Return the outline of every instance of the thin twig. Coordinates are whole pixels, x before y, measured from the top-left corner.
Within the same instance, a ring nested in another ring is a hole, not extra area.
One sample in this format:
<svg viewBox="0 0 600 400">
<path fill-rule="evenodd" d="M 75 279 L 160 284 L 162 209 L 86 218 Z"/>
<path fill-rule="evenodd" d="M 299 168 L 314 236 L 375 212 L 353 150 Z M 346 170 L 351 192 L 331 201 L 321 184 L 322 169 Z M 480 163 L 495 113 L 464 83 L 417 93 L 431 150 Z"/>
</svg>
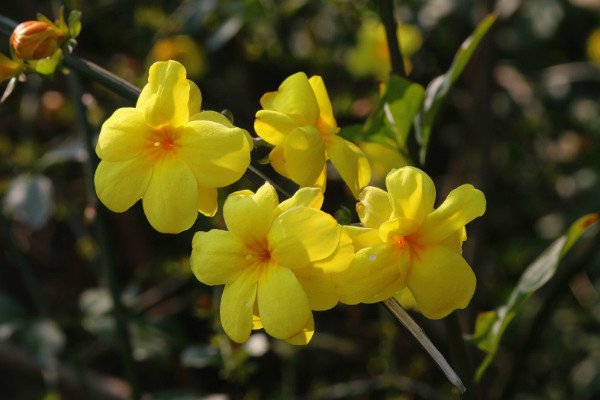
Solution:
<svg viewBox="0 0 600 400">
<path fill-rule="evenodd" d="M 390 56 L 392 67 L 392 72 L 402 77 L 406 76 L 403 59 L 397 33 L 397 24 L 394 15 L 393 0 L 379 0 L 380 15 L 385 29 Z"/>
<path fill-rule="evenodd" d="M 403 324 L 429 354 L 451 383 L 463 394 L 466 390 L 466 389 L 461 380 L 443 356 L 437 349 L 420 327 L 401 306 L 393 297 L 382 301 L 383 305 L 394 315 L 399 322 Z"/>
</svg>

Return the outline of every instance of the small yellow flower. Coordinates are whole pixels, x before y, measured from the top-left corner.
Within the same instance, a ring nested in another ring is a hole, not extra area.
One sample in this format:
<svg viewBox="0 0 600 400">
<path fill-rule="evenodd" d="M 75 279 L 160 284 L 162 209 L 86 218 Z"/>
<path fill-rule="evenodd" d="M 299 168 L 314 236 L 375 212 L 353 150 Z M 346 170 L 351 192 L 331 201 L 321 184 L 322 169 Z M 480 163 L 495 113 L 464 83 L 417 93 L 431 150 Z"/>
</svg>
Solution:
<svg viewBox="0 0 600 400">
<path fill-rule="evenodd" d="M 377 302 L 390 297 L 405 288 L 409 289 L 419 310 L 427 317 L 433 319 L 443 318 L 457 308 L 466 308 L 474 292 L 476 281 L 473 272 L 462 256 L 462 243 L 466 238 L 465 225 L 485 212 L 485 198 L 482 192 L 469 185 L 463 185 L 452 191 L 441 205 L 434 211 L 435 189 L 430 178 L 421 170 L 411 167 L 405 167 L 389 173 L 386 180 L 387 192 L 374 187 L 367 187 L 361 192 L 357 210 L 364 227 L 345 227 L 352 238 L 356 253 L 353 262 L 345 272 L 336 275 L 335 281 L 341 301 L 349 304 Z"/>
<path fill-rule="evenodd" d="M 10 45 L 13 49 L 17 57 L 24 60 L 36 60 L 52 56 L 64 39 L 64 34 L 54 26 L 42 21 L 27 21 L 18 25 L 14 30 L 10 38 Z"/>
<path fill-rule="evenodd" d="M 321 77 L 315 75 L 309 79 L 304 73 L 300 72 L 287 78 L 280 86 L 278 91 L 265 93 L 260 100 L 263 109 L 257 112 L 254 127 L 258 135 L 269 143 L 275 146 L 269 157 L 270 163 L 277 172 L 303 187 L 318 187 L 324 192 L 326 181 L 326 160 L 329 158 L 356 198 L 361 189 L 369 183 L 371 172 L 367 158 L 357 146 L 337 135 L 340 130 L 333 115 L 331 103 Z"/>
<path fill-rule="evenodd" d="M 276 338 L 285 340 L 293 344 L 308 344 L 314 331 L 314 323 L 311 310 L 326 310 L 332 308 L 338 301 L 330 274 L 346 269 L 355 254 L 350 238 L 331 216 L 320 210 L 323 199 L 322 193 L 316 188 L 302 188 L 291 198 L 279 204 L 275 190 L 271 185 L 265 184 L 254 194 L 247 190 L 230 194 L 224 205 L 224 216 L 228 231 L 218 230 L 196 233 L 192 243 L 191 268 L 198 280 L 208 285 L 225 285 L 221 300 L 220 312 L 223 329 L 232 340 L 241 343 L 247 340 L 252 329 L 264 328 L 267 333 Z"/>
<path fill-rule="evenodd" d="M 233 126 L 225 116 L 213 111 L 201 111 L 201 93 L 197 86 L 186 78 L 185 67 L 174 61 L 154 63 L 150 69 L 148 83 L 142 91 L 135 108 L 119 108 L 102 126 L 96 150 L 101 160 L 95 175 L 96 190 L 99 198 L 111 211 L 122 212 L 128 209 L 141 198 L 143 202 L 144 211 L 150 223 L 156 230 L 166 233 L 178 233 L 191 227 L 197 217 L 198 211 L 207 216 L 215 215 L 217 208 L 217 188 L 228 185 L 238 180 L 248 167 L 253 143 L 247 131 Z"/>
<path fill-rule="evenodd" d="M 20 63 L 0 53 L 0 82 L 16 77 L 20 75 L 23 69 L 23 65 Z"/>
</svg>

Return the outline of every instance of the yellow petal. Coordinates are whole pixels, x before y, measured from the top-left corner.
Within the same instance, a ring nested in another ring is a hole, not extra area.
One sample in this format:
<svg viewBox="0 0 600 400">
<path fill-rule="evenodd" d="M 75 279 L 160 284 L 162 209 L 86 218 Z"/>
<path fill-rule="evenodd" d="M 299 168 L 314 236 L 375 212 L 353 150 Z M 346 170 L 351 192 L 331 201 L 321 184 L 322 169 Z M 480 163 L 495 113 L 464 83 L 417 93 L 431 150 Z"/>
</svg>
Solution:
<svg viewBox="0 0 600 400">
<path fill-rule="evenodd" d="M 96 192 L 100 200 L 106 207 L 115 212 L 122 212 L 128 209 L 140 199 L 146 191 L 152 176 L 152 166 L 146 163 L 142 157 L 129 160 L 116 162 L 101 161 L 95 173 L 95 184 Z"/>
<path fill-rule="evenodd" d="M 214 111 L 201 111 L 190 116 L 190 121 L 211 121 L 225 126 L 229 128 L 235 128 L 235 127 L 228 118 L 224 115 L 218 112 Z"/>
<path fill-rule="evenodd" d="M 297 190 L 293 196 L 279 204 L 278 208 L 278 212 L 281 213 L 291 209 L 295 207 L 308 207 L 318 209 L 320 209 L 322 205 L 324 197 L 322 192 L 317 188 L 301 188 Z"/>
<path fill-rule="evenodd" d="M 284 151 L 285 169 L 291 180 L 303 187 L 314 187 L 317 180 L 320 176 L 326 161 L 325 147 L 320 134 L 316 128 L 309 126 L 295 129 L 288 134 L 284 143 Z"/>
<path fill-rule="evenodd" d="M 314 208 L 298 207 L 287 211 L 278 216 L 273 222 L 271 229 L 268 235 L 268 242 L 271 248 L 271 257 L 275 258 L 280 265 L 290 268 L 302 268 L 316 261 L 322 260 L 330 256 L 337 248 L 340 238 L 340 231 L 336 220 L 328 214 Z"/>
<path fill-rule="evenodd" d="M 411 309 L 418 310 L 415 299 L 410 290 L 408 287 L 406 287 L 394 295 L 394 296 L 403 308 L 407 309 Z"/>
<path fill-rule="evenodd" d="M 340 226 L 340 238 L 338 246 L 330 256 L 322 260 L 317 261 L 313 263 L 313 268 L 319 269 L 327 273 L 332 273 L 341 272 L 348 268 L 354 256 L 354 248 L 352 240 L 349 234 Z"/>
<path fill-rule="evenodd" d="M 247 245 L 254 246 L 259 245 L 264 248 L 267 235 L 271 227 L 275 210 L 278 204 L 278 198 L 275 190 L 270 184 L 266 183 L 253 194 L 247 191 L 230 194 L 224 203 L 223 210 L 224 218 L 228 229 L 244 242 Z"/>
<path fill-rule="evenodd" d="M 261 96 L 260 103 L 264 110 L 273 110 L 273 102 L 278 93 L 275 91 L 271 92 L 268 92 Z"/>
<path fill-rule="evenodd" d="M 312 313 L 309 320 L 301 332 L 291 338 L 284 340 L 288 343 L 294 345 L 307 345 L 310 341 L 314 333 L 314 321 Z"/>
<path fill-rule="evenodd" d="M 189 94 L 188 107 L 188 112 L 189 116 L 193 116 L 201 111 L 202 97 L 201 92 L 197 85 L 192 81 L 188 79 L 189 88 L 190 88 Z"/>
<path fill-rule="evenodd" d="M 306 75 L 302 71 L 285 79 L 278 89 L 277 94 L 272 100 L 273 109 L 284 113 L 297 115 L 303 117 L 305 122 L 304 125 L 316 125 L 319 115 L 319 107 L 315 95 Z"/>
<path fill-rule="evenodd" d="M 243 270 L 241 274 L 233 281 L 225 286 L 221 299 L 220 312 L 221 323 L 224 330 L 229 337 L 234 341 L 238 343 L 243 343 L 248 339 L 253 326 L 253 311 L 257 293 L 257 284 L 258 274 L 257 269 L 248 268 Z"/>
<path fill-rule="evenodd" d="M 338 127 L 333 114 L 331 102 L 328 95 L 323 81 L 320 76 L 313 76 L 308 80 L 312 88 L 317 101 L 320 112 L 318 125 L 321 132 L 331 131 Z"/>
<path fill-rule="evenodd" d="M 258 281 L 258 291 L 257 298 L 260 317 L 265 330 L 270 335 L 279 339 L 289 339 L 301 332 L 304 328 L 312 314 L 310 308 L 308 299 L 296 277 L 290 269 L 282 267 L 276 264 L 271 264 L 262 273 Z"/>
<path fill-rule="evenodd" d="M 339 300 L 346 304 L 355 304 L 369 301 L 379 293 L 390 287 L 395 287 L 397 292 L 405 286 L 403 276 L 406 272 L 406 262 L 396 250 L 394 245 L 379 243 L 372 246 L 359 250 L 348 268 L 344 271 L 333 275 L 333 280 Z"/>
<path fill-rule="evenodd" d="M 305 125 L 305 121 L 301 118 L 297 116 L 284 113 L 278 111 L 266 110 L 261 110 L 256 113 L 256 118 L 254 124 L 254 128 L 257 135 L 269 143 L 275 146 L 281 145 L 284 141 L 287 134 L 296 128 Z"/>
<path fill-rule="evenodd" d="M 465 260 L 459 254 L 444 246 L 429 245 L 426 250 L 420 253 L 420 257 L 413 259 L 413 264 L 406 282 L 414 297 L 418 308 L 425 317 L 432 319 L 443 318 L 456 309 L 461 309 L 467 306 L 473 295 L 476 283 L 475 275 Z"/>
<path fill-rule="evenodd" d="M 99 158 L 108 161 L 121 161 L 133 158 L 141 154 L 149 143 L 148 139 L 152 134 L 152 129 L 145 121 L 143 112 L 133 108 L 120 108 L 115 111 L 112 116 L 107 119 L 102 126 L 96 147 L 96 152 Z"/>
<path fill-rule="evenodd" d="M 370 228 L 366 228 L 355 226 L 343 226 L 344 231 L 349 234 L 353 244 L 355 253 L 362 248 L 368 247 L 381 242 L 378 229 Z"/>
<path fill-rule="evenodd" d="M 373 180 L 378 183 L 384 181 L 387 174 L 393 169 L 400 168 L 409 164 L 404 156 L 396 149 L 383 144 L 371 142 L 360 142 L 356 144 L 365 154 L 369 161 L 371 168 Z"/>
<path fill-rule="evenodd" d="M 467 223 L 480 216 L 485 212 L 486 204 L 485 198 L 482 192 L 467 184 L 454 189 L 448 196 L 446 200 L 434 211 L 425 218 L 421 231 L 424 243 L 437 243 L 457 232 L 462 232 L 462 230 Z"/>
<path fill-rule="evenodd" d="M 321 311 L 331 309 L 338 303 L 338 299 L 335 293 L 335 289 L 332 280 L 331 275 L 326 273 L 322 270 L 314 268 L 303 268 L 295 271 L 296 276 L 308 298 L 311 309 Z"/>
<path fill-rule="evenodd" d="M 269 162 L 275 171 L 279 174 L 289 179 L 285 166 L 284 154 L 284 150 L 283 146 L 275 146 L 269 154 Z"/>
<path fill-rule="evenodd" d="M 249 250 L 234 235 L 227 231 L 219 230 L 212 230 L 208 232 L 198 232 L 194 235 L 192 243 L 192 250 L 190 262 L 192 271 L 198 280 L 207 285 L 216 285 L 227 284 L 238 278 L 246 263 L 246 256 Z"/>
<path fill-rule="evenodd" d="M 198 186 L 198 197 L 199 201 L 198 206 L 198 211 L 204 215 L 210 217 L 214 216 L 216 214 L 218 207 L 218 192 L 216 188 L 209 188 Z"/>
<path fill-rule="evenodd" d="M 389 173 L 386 179 L 386 184 L 393 210 L 393 216 L 413 219 L 421 223 L 427 214 L 433 211 L 433 207 L 435 199 L 435 188 L 433 182 L 429 176 L 419 169 L 412 167 L 404 167 Z"/>
<path fill-rule="evenodd" d="M 406 218 L 393 218 L 383 224 L 379 228 L 379 234 L 382 241 L 387 242 L 392 242 L 396 236 L 403 236 L 410 235 L 418 231 L 420 226 L 417 220 Z"/>
<path fill-rule="evenodd" d="M 143 208 L 150 224 L 158 231 L 164 233 L 178 233 L 191 227 L 197 218 L 199 201 L 198 196 L 198 185 L 191 170 L 185 163 L 177 159 L 167 159 L 154 164 L 152 178 L 143 197 Z"/>
<path fill-rule="evenodd" d="M 380 225 L 390 219 L 392 208 L 388 194 L 383 190 L 379 188 L 369 186 L 363 189 L 360 193 L 356 209 L 361 222 L 366 228 L 379 228 Z"/>
<path fill-rule="evenodd" d="M 189 121 L 189 109 L 190 85 L 186 78 L 186 70 L 181 64 L 172 60 L 164 62 L 156 62 L 150 67 L 148 83 L 149 89 L 149 94 L 143 100 L 143 107 L 145 114 L 146 120 L 151 126 L 156 127 L 167 124 L 177 127 L 182 125 Z"/>
<path fill-rule="evenodd" d="M 347 184 L 356 198 L 358 198 L 361 189 L 369 184 L 371 177 L 371 169 L 367 158 L 363 152 L 354 144 L 336 135 L 328 136 L 328 141 L 326 145 L 326 151 L 329 158 L 346 184 Z"/>
<path fill-rule="evenodd" d="M 240 179 L 246 170 L 250 162 L 250 150 L 247 131 L 237 128 L 230 128 L 215 122 L 206 120 L 190 121 L 185 127 L 178 141 L 178 155 L 189 167 L 193 173 L 199 185 L 206 187 L 224 187 Z"/>
</svg>

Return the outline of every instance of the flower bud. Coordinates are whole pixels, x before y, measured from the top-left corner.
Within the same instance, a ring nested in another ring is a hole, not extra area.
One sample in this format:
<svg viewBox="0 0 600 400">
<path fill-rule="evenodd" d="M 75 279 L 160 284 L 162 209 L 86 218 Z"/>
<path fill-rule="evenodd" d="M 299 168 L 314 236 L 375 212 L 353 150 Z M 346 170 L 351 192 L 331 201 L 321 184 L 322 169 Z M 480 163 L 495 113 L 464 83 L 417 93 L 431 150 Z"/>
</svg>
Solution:
<svg viewBox="0 0 600 400">
<path fill-rule="evenodd" d="M 44 58 L 52 55 L 55 51 L 59 43 L 62 39 L 64 35 L 56 30 L 56 28 L 45 22 L 41 21 L 27 21 L 18 25 L 13 32 L 10 38 L 10 44 L 18 58 L 25 60 L 34 60 Z"/>
</svg>

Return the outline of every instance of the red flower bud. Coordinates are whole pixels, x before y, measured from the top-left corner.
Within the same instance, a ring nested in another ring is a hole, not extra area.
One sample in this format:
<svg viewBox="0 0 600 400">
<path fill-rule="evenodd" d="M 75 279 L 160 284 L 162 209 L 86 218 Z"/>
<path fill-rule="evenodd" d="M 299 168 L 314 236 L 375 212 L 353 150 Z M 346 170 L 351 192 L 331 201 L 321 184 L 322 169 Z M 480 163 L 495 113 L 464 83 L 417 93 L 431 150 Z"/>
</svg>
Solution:
<svg viewBox="0 0 600 400">
<path fill-rule="evenodd" d="M 32 60 L 39 59 L 51 56 L 57 48 L 60 41 L 62 41 L 64 35 L 56 30 L 56 28 L 45 22 L 41 21 L 27 21 L 18 25 L 14 30 L 10 38 L 10 45 L 14 50 L 17 57 L 24 60 Z"/>
</svg>

